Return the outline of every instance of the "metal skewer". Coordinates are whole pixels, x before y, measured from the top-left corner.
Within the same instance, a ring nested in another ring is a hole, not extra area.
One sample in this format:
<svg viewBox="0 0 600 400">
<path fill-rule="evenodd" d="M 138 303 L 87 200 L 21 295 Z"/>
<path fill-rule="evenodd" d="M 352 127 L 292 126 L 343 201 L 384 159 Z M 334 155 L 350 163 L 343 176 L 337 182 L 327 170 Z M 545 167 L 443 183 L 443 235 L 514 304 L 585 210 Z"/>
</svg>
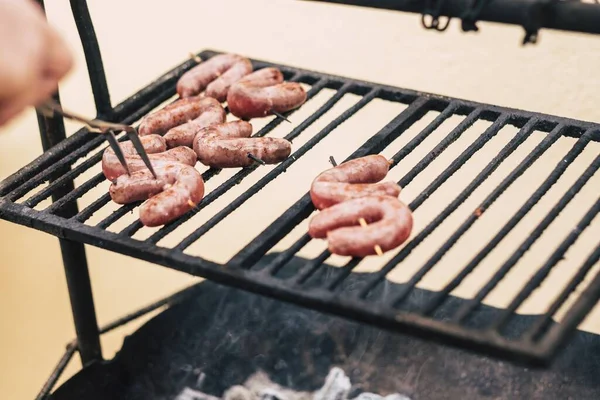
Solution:
<svg viewBox="0 0 600 400">
<path fill-rule="evenodd" d="M 271 113 L 277 117 L 286 121 L 289 123 L 291 123 L 291 121 L 284 116 L 284 115 L 280 113 L 275 111 L 271 111 Z"/>
<path fill-rule="evenodd" d="M 266 165 L 265 161 L 257 157 L 250 153 L 249 154 L 248 152 L 247 157 L 261 164 L 262 165 Z"/>
</svg>

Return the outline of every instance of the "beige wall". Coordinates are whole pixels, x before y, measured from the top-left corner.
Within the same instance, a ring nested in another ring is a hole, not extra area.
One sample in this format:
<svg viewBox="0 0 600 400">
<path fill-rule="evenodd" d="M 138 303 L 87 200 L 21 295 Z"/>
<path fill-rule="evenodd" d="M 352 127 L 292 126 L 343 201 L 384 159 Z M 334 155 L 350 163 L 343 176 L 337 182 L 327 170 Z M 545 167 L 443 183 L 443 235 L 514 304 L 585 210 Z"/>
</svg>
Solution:
<svg viewBox="0 0 600 400">
<path fill-rule="evenodd" d="M 461 34 L 457 20 L 444 35 L 423 30 L 416 15 L 326 5 L 296 1 L 191 1 L 173 0 L 166 2 L 104 0 L 89 2 L 101 45 L 113 101 L 117 103 L 187 57 L 188 52 L 208 48 L 233 52 L 306 68 L 456 97 L 600 122 L 600 37 L 543 31 L 538 46 L 521 47 L 522 29 L 481 23 L 479 34 Z M 0 273 L 0 314 L 2 321 L 0 332 L 0 399 L 32 399 L 62 353 L 66 342 L 74 336 L 57 240 L 47 235 L 0 221 L 3 257 Z M 94 248 L 87 248 L 99 320 L 102 324 L 187 284 L 194 279 L 182 274 Z M 66 37 L 77 55 L 76 68 L 61 87 L 64 104 L 82 113 L 92 114 L 93 106 L 83 58 L 66 1 L 48 0 L 47 6 L 50 19 Z M 0 137 L 0 178 L 5 177 L 41 153 L 34 114 L 30 111 L 2 130 Z M 104 338 L 105 357 L 111 357 L 120 346 L 124 330 Z M 219 241 L 214 239 L 215 253 L 221 252 Z M 78 366 L 78 361 L 69 368 L 72 373 Z"/>
</svg>

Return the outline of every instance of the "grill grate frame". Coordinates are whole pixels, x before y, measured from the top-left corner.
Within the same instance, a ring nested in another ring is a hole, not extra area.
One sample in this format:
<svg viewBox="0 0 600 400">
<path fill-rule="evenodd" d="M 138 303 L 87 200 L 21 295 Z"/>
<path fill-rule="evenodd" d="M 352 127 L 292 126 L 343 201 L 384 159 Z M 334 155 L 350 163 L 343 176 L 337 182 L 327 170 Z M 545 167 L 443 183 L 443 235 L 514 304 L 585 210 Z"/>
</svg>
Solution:
<svg viewBox="0 0 600 400">
<path fill-rule="evenodd" d="M 140 203 L 120 207 L 93 227 L 84 223 L 97 211 L 110 202 L 109 194 L 104 194 L 71 218 L 61 217 L 59 212 L 105 179 L 100 172 L 41 211 L 33 208 L 91 167 L 99 167 L 101 152 L 96 153 L 66 172 L 77 160 L 99 150 L 104 139 L 82 129 L 0 183 L 0 217 L 68 240 L 85 243 L 229 285 L 371 324 L 530 365 L 547 365 L 600 297 L 600 275 L 595 277 L 567 313 L 560 324 L 554 324 L 547 331 L 551 317 L 584 279 L 600 257 L 600 246 L 595 249 L 546 313 L 540 316 L 534 327 L 519 340 L 511 340 L 498 334 L 508 317 L 547 275 L 599 212 L 598 200 L 548 259 L 527 288 L 523 290 L 493 327 L 482 330 L 465 326 L 462 322 L 480 304 L 481 296 L 492 289 L 537 239 L 528 239 L 488 283 L 488 287 L 451 321 L 439 321 L 432 318 L 436 308 L 450 293 L 516 225 L 546 193 L 590 142 L 600 142 L 600 125 L 582 121 L 472 102 L 366 82 L 256 60 L 252 60 L 255 69 L 274 65 L 282 70 L 286 78 L 311 85 L 310 98 L 324 89 L 334 89 L 336 93 L 313 114 L 293 129 L 286 137 L 292 140 L 328 111 L 347 93 L 358 95 L 362 98 L 293 152 L 293 156 L 276 166 L 231 203 L 219 211 L 172 249 L 156 246 L 159 241 L 254 171 L 256 167 L 242 169 L 214 190 L 206 194 L 198 209 L 158 230 L 144 241 L 132 237 L 142 226 L 137 220 L 117 233 L 106 230 Z M 409 205 L 414 211 L 441 185 L 505 126 L 514 126 L 520 130 L 455 199 L 420 232 L 415 232 L 408 243 L 354 296 L 347 293 L 342 284 L 361 261 L 352 259 L 322 286 L 306 285 L 330 255 L 327 251 L 310 261 L 291 279 L 281 279 L 275 275 L 310 239 L 306 234 L 277 256 L 267 267 L 258 270 L 251 268 L 299 223 L 307 218 L 314 209 L 307 193 L 225 264 L 218 263 L 183 253 L 188 247 L 285 170 L 341 124 L 376 98 L 404 104 L 406 108 L 354 152 L 348 159 L 380 152 L 431 110 L 440 114 L 392 157 L 395 166 L 450 117 L 458 115 L 465 118 L 399 181 L 401 186 L 406 186 L 478 120 L 491 122 L 486 130 L 431 182 Z M 533 131 L 547 132 L 547 136 L 537 146 L 493 191 L 477 208 L 482 213 L 556 141 L 565 135 L 577 139 L 570 151 L 509 222 L 446 288 L 421 312 L 399 310 L 404 298 L 478 218 L 474 213 L 456 230 L 409 281 L 400 295 L 383 301 L 369 299 L 369 295 L 385 280 L 386 275 L 447 218 Z M 131 124 L 174 95 L 176 79 L 194 65 L 194 61 L 186 61 L 116 107 L 110 115 L 113 120 Z M 539 236 L 598 169 L 600 161 L 599 156 L 538 226 L 535 235 Z M 283 121 L 276 118 L 254 135 L 265 136 Z M 20 203 L 16 202 L 33 189 L 49 181 L 49 185 Z M 197 53 L 203 60 L 220 53 L 213 50 Z M 211 168 L 202 175 L 206 181 L 219 172 Z"/>
</svg>

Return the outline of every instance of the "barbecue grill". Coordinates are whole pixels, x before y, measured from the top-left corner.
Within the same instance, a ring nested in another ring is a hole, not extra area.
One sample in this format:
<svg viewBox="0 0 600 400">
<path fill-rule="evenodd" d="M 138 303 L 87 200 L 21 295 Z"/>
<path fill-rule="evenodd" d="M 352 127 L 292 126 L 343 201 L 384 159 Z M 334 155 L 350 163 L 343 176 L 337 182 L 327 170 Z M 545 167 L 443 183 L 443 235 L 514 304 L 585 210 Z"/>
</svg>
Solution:
<svg viewBox="0 0 600 400">
<path fill-rule="evenodd" d="M 291 126 L 279 118 L 268 119 L 254 136 L 280 135 L 293 142 L 293 154 L 280 164 L 271 167 L 257 165 L 233 171 L 206 168 L 202 175 L 207 184 L 218 182 L 193 211 L 156 230 L 144 227 L 133 212 L 141 203 L 119 206 L 112 204 L 99 163 L 106 144 L 103 138 L 82 128 L 67 139 L 62 118 L 37 115 L 44 153 L 0 184 L 0 215 L 3 219 L 49 233 L 59 238 L 77 335 L 38 397 L 47 397 L 68 362 L 77 351 L 86 371 L 92 371 L 103 360 L 98 336 L 164 305 L 180 303 L 209 284 L 196 285 L 100 328 L 96 320 L 84 243 L 198 276 L 228 286 L 352 321 L 526 366 L 549 367 L 600 297 L 600 274 L 596 269 L 600 256 L 600 243 L 596 240 L 582 241 L 582 237 L 598 232 L 600 203 L 596 190 L 600 165 L 600 124 L 435 95 L 301 69 L 252 58 L 254 69 L 275 65 L 288 79 L 307 86 L 309 100 L 303 107 L 285 114 L 295 123 Z M 308 158 L 334 156 L 338 162 L 380 152 L 393 160 L 390 173 L 407 194 L 429 167 L 436 175 L 423 181 L 408 203 L 418 219 L 425 217 L 416 212 L 439 192 L 432 217 L 422 222 L 403 246 L 380 258 L 348 259 L 333 256 L 306 234 L 306 221 L 315 211 L 307 192 L 313 176 L 306 176 L 299 197 L 275 218 L 250 228 L 251 237 L 226 260 L 211 260 L 210 249 L 196 245 L 208 234 L 235 223 L 235 210 L 244 207 L 271 207 L 253 199 L 272 196 L 276 182 L 298 176 L 296 166 Z M 111 105 L 98 44 L 85 0 L 70 1 L 87 62 L 98 118 L 132 125 L 153 110 L 174 99 L 176 80 L 197 63 L 188 59 L 115 107 Z M 600 34 L 600 7 L 576 2 L 558 2 L 554 7 L 541 2 L 512 0 L 505 6 L 484 4 L 471 21 L 486 20 L 524 25 L 529 40 L 543 27 Z M 385 103 L 390 116 L 377 131 L 362 137 L 346 158 L 343 149 L 318 147 L 360 115 L 376 102 Z M 514 297 L 503 307 L 487 313 L 486 300 L 534 246 L 547 246 L 549 235 L 558 238 L 530 275 L 518 277 Z M 517 314 L 565 262 L 573 272 L 541 314 L 525 321 Z M 523 230 L 523 239 L 487 277 L 471 298 L 459 299 L 461 285 L 492 262 L 490 257 L 509 235 Z M 461 18 L 469 1 L 447 0 L 432 14 L 426 5 L 408 1 L 381 1 L 379 7 Z M 506 217 L 478 249 L 474 245 L 465 262 L 449 254 L 473 240 L 473 233 L 493 212 Z M 453 264 L 452 277 L 439 288 L 423 291 L 422 284 L 434 269 Z M 528 229 L 522 225 L 538 204 L 550 201 L 543 217 Z M 465 171 L 472 173 L 467 186 L 448 192 L 446 184 Z M 555 223 L 569 207 L 580 210 L 565 232 Z M 520 203 L 507 204 L 505 194 L 531 189 Z M 524 5 L 540 7 L 545 11 L 524 23 Z M 424 245 L 432 249 L 422 263 L 413 259 Z M 408 162 L 416 148 L 429 145 L 421 158 Z M 220 52 L 205 50 L 196 54 L 204 61 Z M 481 149 L 496 149 L 493 159 L 482 159 Z M 319 249 L 316 257 L 302 258 L 306 249 Z M 171 233 L 186 232 L 184 239 L 173 243 Z M 542 176 L 530 175 L 551 159 Z M 454 225 L 446 236 L 440 234 L 450 219 Z M 569 148 L 558 156 L 554 149 L 558 143 Z M 335 2 L 370 6 L 362 1 Z M 571 257 L 569 250 L 575 247 L 580 257 Z M 346 110 L 330 115 L 346 103 Z M 228 193 L 233 199 L 221 204 Z"/>
</svg>

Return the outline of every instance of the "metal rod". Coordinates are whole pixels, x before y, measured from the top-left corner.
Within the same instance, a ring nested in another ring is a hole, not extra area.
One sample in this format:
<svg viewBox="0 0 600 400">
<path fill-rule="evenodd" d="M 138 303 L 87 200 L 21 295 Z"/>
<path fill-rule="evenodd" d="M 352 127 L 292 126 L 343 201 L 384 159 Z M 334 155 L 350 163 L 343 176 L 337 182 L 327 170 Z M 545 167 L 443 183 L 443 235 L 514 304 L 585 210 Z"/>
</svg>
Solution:
<svg viewBox="0 0 600 400">
<path fill-rule="evenodd" d="M 600 7 L 596 4 L 588 4 L 577 1 L 555 1 L 551 7 L 551 12 L 540 17 L 540 28 L 595 34 L 600 34 Z M 535 0 L 505 0 L 501 1 L 490 1 L 478 16 L 480 21 L 494 22 L 521 26 L 529 24 L 532 7 L 540 3 Z M 405 0 L 303 0 L 308 1 L 331 3 L 391 10 L 422 14 L 427 11 L 427 2 L 423 1 Z M 472 0 L 445 0 L 441 12 L 441 16 L 456 18 L 461 18 L 472 5 Z"/>
<path fill-rule="evenodd" d="M 63 239 L 59 239 L 71 305 L 73 317 L 81 359 L 83 365 L 102 359 L 98 328 L 84 244 Z M 38 124 L 43 148 L 45 152 L 67 138 L 63 118 L 59 116 L 47 117 L 37 111 Z M 64 195 L 75 188 L 72 179 L 53 193 L 52 198 L 53 202 L 59 201 Z M 73 201 L 66 204 L 59 213 L 62 218 L 70 218 L 78 213 L 77 203 Z M 57 171 L 64 173 L 69 172 L 69 166 L 67 165 Z M 58 92 L 52 97 L 60 105 L 60 98 Z M 40 0 L 40 4 L 44 9 L 44 3 Z"/>
<path fill-rule="evenodd" d="M 538 317 L 525 334 L 523 339 L 530 341 L 537 341 L 551 322 L 552 322 L 552 317 L 561 307 L 564 303 L 584 280 L 592 268 L 593 268 L 600 257 L 600 243 L 591 255 L 573 277 L 565 288 L 555 300 L 545 313 Z"/>
<path fill-rule="evenodd" d="M 68 345 L 64 354 L 61 358 L 52 372 L 50 376 L 43 386 L 36 398 L 36 400 L 44 400 L 48 399 L 49 394 L 68 365 L 74 354 L 77 350 L 77 343 L 78 342 L 74 341 Z"/>
<path fill-rule="evenodd" d="M 506 308 L 502 311 L 500 316 L 495 320 L 491 328 L 498 331 L 504 328 L 512 316 L 522 304 L 543 282 L 557 263 L 563 259 L 564 255 L 575 242 L 600 211 L 600 197 L 593 206 L 588 211 L 558 248 L 553 253 L 532 278 L 530 278 L 521 290 Z M 574 194 L 568 193 L 547 216 L 553 216 L 552 221 L 558 214 L 581 188 L 600 166 L 600 155 L 592 167 L 595 171 L 591 172 L 586 171 L 583 184 L 578 185 L 570 190 Z M 525 249 L 520 247 L 514 254 L 523 253 Z M 535 237 L 535 232 L 530 237 Z"/>
<path fill-rule="evenodd" d="M 559 179 L 570 165 L 581 153 L 590 141 L 591 130 L 589 131 L 577 141 L 564 158 L 562 158 L 552 172 L 544 182 L 518 211 L 511 218 L 501 230 L 490 242 L 496 245 L 510 232 Z M 472 298 L 463 303 L 454 316 L 455 322 L 462 322 L 472 313 L 487 296 L 504 277 L 514 264 L 512 259 L 508 259 L 495 273 L 483 288 Z M 540 223 L 540 227 L 550 223 L 556 216 L 551 213 L 546 216 L 545 220 Z M 519 252 L 511 258 L 515 258 L 522 253 Z M 533 232 L 531 236 L 539 234 L 537 232 Z M 566 197 L 571 193 L 567 193 Z"/>
<path fill-rule="evenodd" d="M 480 185 L 489 178 L 495 170 L 527 139 L 537 124 L 537 120 L 532 119 L 517 133 L 513 139 L 506 144 L 503 148 L 471 182 L 463 190 L 431 223 L 436 228 L 444 219 L 455 211 L 463 202 L 467 200 Z M 395 307 L 403 300 L 423 277 L 431 270 L 456 241 L 446 241 L 411 278 L 395 297 L 392 303 Z M 425 230 L 430 230 L 428 226 Z"/>
<path fill-rule="evenodd" d="M 553 131 L 548 135 L 521 161 L 485 199 L 481 202 L 477 208 L 481 212 L 485 212 L 507 189 L 511 185 L 543 154 L 560 138 L 564 130 L 564 126 L 558 124 Z M 483 249 L 441 290 L 436 293 L 422 311 L 426 315 L 432 313 L 444 300 L 479 264 L 495 247 L 500 238 L 487 243 Z M 460 225 L 447 241 L 447 243 L 454 243 L 460 239 L 480 217 L 473 213 Z"/>
<path fill-rule="evenodd" d="M 99 46 L 98 42 L 89 11 L 86 0 L 70 0 L 71 7 L 76 26 L 80 37 L 85 57 L 97 113 L 99 115 L 108 115 L 112 114 L 112 110 L 111 101 Z"/>
</svg>

